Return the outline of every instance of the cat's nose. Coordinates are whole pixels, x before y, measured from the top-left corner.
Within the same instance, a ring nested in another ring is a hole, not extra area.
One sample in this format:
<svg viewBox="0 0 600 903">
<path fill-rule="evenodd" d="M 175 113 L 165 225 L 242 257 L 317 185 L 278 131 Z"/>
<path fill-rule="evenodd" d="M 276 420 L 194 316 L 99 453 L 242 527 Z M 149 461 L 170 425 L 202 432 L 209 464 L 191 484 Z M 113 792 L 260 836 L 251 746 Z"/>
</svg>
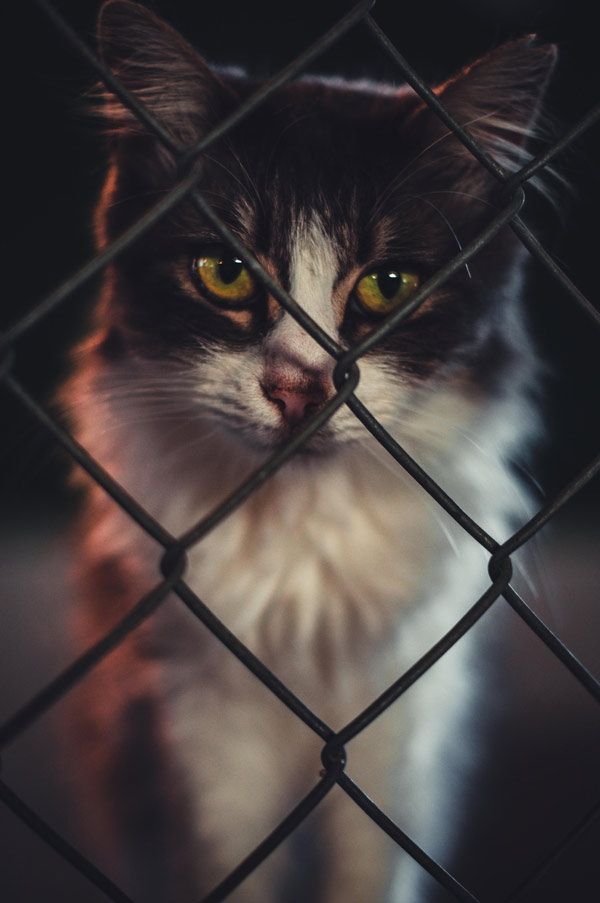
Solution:
<svg viewBox="0 0 600 903">
<path fill-rule="evenodd" d="M 267 399 L 272 402 L 278 407 L 285 422 L 291 427 L 297 427 L 306 421 L 326 400 L 327 392 L 325 388 L 318 383 L 308 387 L 296 388 L 274 383 L 262 384 L 262 389 Z"/>
</svg>

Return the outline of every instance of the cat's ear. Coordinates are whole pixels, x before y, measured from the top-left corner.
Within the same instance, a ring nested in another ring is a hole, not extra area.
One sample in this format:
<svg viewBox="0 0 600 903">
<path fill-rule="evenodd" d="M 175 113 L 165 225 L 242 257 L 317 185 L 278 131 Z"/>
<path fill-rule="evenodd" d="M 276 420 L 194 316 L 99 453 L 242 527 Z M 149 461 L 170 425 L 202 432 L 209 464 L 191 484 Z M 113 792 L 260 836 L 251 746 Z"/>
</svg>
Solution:
<svg viewBox="0 0 600 903">
<path fill-rule="evenodd" d="M 497 161 L 509 171 L 516 169 L 523 161 L 523 147 L 532 133 L 538 117 L 541 101 L 557 59 L 557 51 L 554 45 L 537 44 L 534 36 L 527 36 L 501 46 L 475 62 L 436 90 L 442 102 L 458 122 L 466 127 L 469 131 Z"/>
<path fill-rule="evenodd" d="M 108 0 L 101 9 L 98 24 L 98 45 L 102 61 L 121 82 L 175 138 L 183 143 L 193 143 L 223 116 L 224 108 L 230 107 L 233 97 L 231 91 L 186 41 L 172 28 L 146 8 L 129 0 Z M 108 90 L 103 95 L 103 114 L 108 121 L 109 132 L 121 137 L 149 134 L 147 128 L 132 111 Z"/>
</svg>

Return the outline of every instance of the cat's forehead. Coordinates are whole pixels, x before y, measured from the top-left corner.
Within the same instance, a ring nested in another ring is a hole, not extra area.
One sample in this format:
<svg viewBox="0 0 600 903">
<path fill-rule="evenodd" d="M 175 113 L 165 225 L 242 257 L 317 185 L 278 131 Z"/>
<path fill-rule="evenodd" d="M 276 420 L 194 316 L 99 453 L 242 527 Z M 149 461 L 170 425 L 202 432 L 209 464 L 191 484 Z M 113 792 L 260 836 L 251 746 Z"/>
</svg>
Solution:
<svg viewBox="0 0 600 903">
<path fill-rule="evenodd" d="M 263 218 L 272 248 L 286 245 L 301 223 L 319 222 L 319 229 L 329 236 L 342 254 L 356 255 L 355 236 L 363 232 L 382 195 L 405 161 L 414 157 L 414 142 L 403 127 L 417 104 L 413 91 L 365 81 L 350 83 L 338 78 L 326 79 L 310 77 L 285 86 L 233 134 L 219 161 L 216 179 L 220 180 L 226 166 L 235 179 L 225 187 L 246 219 L 254 219 L 252 231 L 255 235 Z"/>
<path fill-rule="evenodd" d="M 306 77 L 283 86 L 246 120 L 232 136 L 234 145 L 238 142 L 246 148 L 254 146 L 275 171 L 280 164 L 291 163 L 300 169 L 303 163 L 312 165 L 315 176 L 318 162 L 332 176 L 347 168 L 368 166 L 371 160 L 397 157 L 402 151 L 405 123 L 420 102 L 414 92 L 405 86 L 380 85 L 366 80 L 351 82 L 338 78 Z M 245 84 L 243 96 L 254 93 L 261 83 L 250 82 Z"/>
</svg>

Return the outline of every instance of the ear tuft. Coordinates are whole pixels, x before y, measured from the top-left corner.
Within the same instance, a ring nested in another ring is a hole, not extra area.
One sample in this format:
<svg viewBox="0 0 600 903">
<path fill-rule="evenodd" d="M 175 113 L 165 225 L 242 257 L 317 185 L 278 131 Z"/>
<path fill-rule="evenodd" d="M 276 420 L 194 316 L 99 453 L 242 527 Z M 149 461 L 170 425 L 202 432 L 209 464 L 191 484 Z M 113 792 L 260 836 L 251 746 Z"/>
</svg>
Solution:
<svg viewBox="0 0 600 903">
<path fill-rule="evenodd" d="M 501 46 L 475 62 L 437 89 L 442 101 L 453 116 L 510 172 L 523 163 L 523 145 L 533 133 L 538 117 L 541 101 L 557 59 L 557 50 L 554 45 L 537 44 L 535 35 L 530 35 Z"/>
<path fill-rule="evenodd" d="M 218 120 L 223 102 L 231 99 L 231 93 L 212 70 L 188 43 L 172 28 L 146 8 L 129 0 L 108 0 L 101 9 L 98 22 L 98 42 L 101 59 L 114 74 L 176 138 L 187 144 L 197 140 L 210 124 Z M 104 91 L 102 97 L 104 102 L 103 111 L 112 131 L 121 136 L 145 134 L 145 128 L 136 116 L 109 91 Z"/>
</svg>

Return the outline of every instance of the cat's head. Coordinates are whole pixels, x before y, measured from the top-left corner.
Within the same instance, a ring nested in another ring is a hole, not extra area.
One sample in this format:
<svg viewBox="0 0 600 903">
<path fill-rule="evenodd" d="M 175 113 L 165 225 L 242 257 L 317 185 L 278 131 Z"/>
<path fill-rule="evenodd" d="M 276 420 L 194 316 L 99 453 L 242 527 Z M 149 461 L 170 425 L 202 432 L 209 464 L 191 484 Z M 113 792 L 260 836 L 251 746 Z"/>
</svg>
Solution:
<svg viewBox="0 0 600 903">
<path fill-rule="evenodd" d="M 240 242 L 342 348 L 354 345 L 470 241 L 501 207 L 501 187 L 410 89 L 307 77 L 285 85 L 202 155 L 201 193 Z M 193 410 L 255 446 L 268 448 L 287 438 L 333 395 L 333 358 L 277 303 L 189 198 L 172 211 L 110 267 L 103 296 L 100 353 L 112 359 L 144 361 L 180 375 Z M 518 369 L 522 335 L 512 308 L 522 259 L 508 228 L 471 262 L 431 295 L 418 310 L 362 360 L 358 395 L 389 428 L 427 394 L 456 385 L 465 397 L 480 398 L 499 390 L 511 368 Z M 196 144 L 261 85 L 238 71 L 211 69 L 177 33 L 143 7 L 123 0 L 112 0 L 102 9 L 99 48 L 106 63 L 181 145 Z M 442 86 L 437 92 L 450 111 L 508 170 L 517 168 L 556 54 L 526 37 L 497 49 Z M 179 175 L 172 156 L 127 107 L 108 93 L 104 106 L 111 146 L 111 170 L 97 215 L 99 244 L 114 239 L 174 184 Z M 364 428 L 343 408 L 312 442 L 313 451 L 360 437 Z"/>
</svg>

